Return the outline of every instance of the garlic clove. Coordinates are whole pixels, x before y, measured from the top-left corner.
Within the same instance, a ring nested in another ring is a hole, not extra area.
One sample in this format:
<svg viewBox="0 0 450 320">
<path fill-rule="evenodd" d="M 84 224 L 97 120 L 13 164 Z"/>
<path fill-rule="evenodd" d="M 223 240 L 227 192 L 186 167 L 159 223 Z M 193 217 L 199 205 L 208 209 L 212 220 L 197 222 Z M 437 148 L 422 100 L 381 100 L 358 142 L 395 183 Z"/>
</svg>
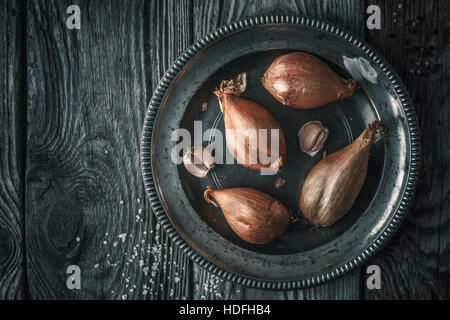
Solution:
<svg viewBox="0 0 450 320">
<path fill-rule="evenodd" d="M 310 121 L 303 125 L 298 134 L 298 138 L 300 149 L 304 152 L 311 156 L 313 156 L 322 148 L 328 137 L 329 131 L 326 127 L 324 127 L 320 121 Z"/>
<path fill-rule="evenodd" d="M 211 153 L 207 148 L 200 146 L 196 146 L 191 148 L 188 152 L 186 152 L 183 158 L 183 163 L 187 171 L 193 175 L 200 178 L 205 178 L 211 169 L 213 169 L 215 165 L 214 158 Z"/>
</svg>

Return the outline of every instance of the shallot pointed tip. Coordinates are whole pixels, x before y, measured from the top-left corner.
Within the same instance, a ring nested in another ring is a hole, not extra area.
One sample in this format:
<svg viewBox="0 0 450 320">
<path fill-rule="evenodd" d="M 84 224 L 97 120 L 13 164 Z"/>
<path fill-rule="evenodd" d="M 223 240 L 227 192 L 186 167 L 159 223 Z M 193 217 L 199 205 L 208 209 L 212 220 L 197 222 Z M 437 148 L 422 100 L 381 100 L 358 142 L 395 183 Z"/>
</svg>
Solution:
<svg viewBox="0 0 450 320">
<path fill-rule="evenodd" d="M 353 79 L 350 79 L 346 80 L 342 79 L 345 85 L 345 90 L 339 93 L 339 99 L 344 99 L 351 96 L 354 92 L 359 86 L 357 82 Z"/>
<path fill-rule="evenodd" d="M 216 207 L 220 207 L 219 206 L 215 199 L 214 200 L 212 193 L 216 190 L 211 186 L 207 186 L 207 190 L 204 193 L 204 198 L 207 203 L 212 204 Z"/>
</svg>

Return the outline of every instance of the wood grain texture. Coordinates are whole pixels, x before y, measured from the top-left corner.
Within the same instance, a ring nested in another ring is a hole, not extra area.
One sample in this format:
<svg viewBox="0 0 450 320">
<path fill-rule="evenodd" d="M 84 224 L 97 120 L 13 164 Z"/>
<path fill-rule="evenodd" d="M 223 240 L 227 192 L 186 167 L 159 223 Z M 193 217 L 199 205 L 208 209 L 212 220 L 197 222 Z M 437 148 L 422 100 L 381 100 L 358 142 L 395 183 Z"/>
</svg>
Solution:
<svg viewBox="0 0 450 320">
<path fill-rule="evenodd" d="M 448 138 L 450 118 L 450 55 L 449 44 L 450 26 L 449 22 L 450 2 L 445 0 L 433 1 L 415 1 L 371 1 L 380 6 L 382 13 L 382 29 L 368 32 L 368 39 L 391 63 L 398 72 L 405 83 L 416 107 L 421 129 L 423 158 L 421 180 L 412 209 L 399 230 L 387 246 L 374 258 L 368 263 L 379 265 L 382 277 L 381 290 L 365 290 L 365 298 L 372 299 L 450 299 L 450 200 L 449 196 L 450 186 L 449 164 L 450 160 L 450 142 Z M 395 23 L 394 11 L 399 15 Z M 402 8 L 397 7 L 402 2 Z"/>
<path fill-rule="evenodd" d="M 25 265 L 24 260 L 25 255 L 23 235 L 24 218 L 23 214 L 24 210 L 24 182 L 23 175 L 24 165 L 23 148 L 25 99 L 24 101 L 22 94 L 24 78 L 24 67 L 20 64 L 25 48 L 23 43 L 25 14 L 23 10 L 23 3 L 18 1 L 0 1 L 0 124 L 0 256 L 0 300 L 13 299 L 22 299 L 26 297 Z"/>
<path fill-rule="evenodd" d="M 194 42 L 204 35 L 227 23 L 247 17 L 263 15 L 281 14 L 290 15 L 305 15 L 333 22 L 363 37 L 365 24 L 365 8 L 363 2 L 359 1 L 265 1 L 242 1 L 236 0 L 210 1 L 196 0 L 194 4 Z M 305 290 L 287 291 L 266 291 L 244 287 L 240 285 L 221 280 L 197 266 L 194 269 L 194 298 L 199 299 L 360 299 L 360 273 L 359 269 L 341 278 L 318 287 Z"/>
<path fill-rule="evenodd" d="M 447 137 L 449 130 L 449 42 L 448 1 L 402 1 L 403 5 L 395 24 L 392 15 L 400 0 L 390 1 L 241 0 L 186 0 L 76 1 L 81 9 L 81 30 L 66 29 L 67 7 L 73 3 L 69 0 L 29 1 L 27 11 L 27 59 L 19 56 L 23 46 L 16 32 L 21 20 L 18 0 L 0 2 L 0 13 L 8 18 L 0 21 L 0 95 L 0 113 L 3 125 L 0 131 L 1 154 L 0 207 L 0 298 L 24 298 L 28 293 L 23 267 L 25 247 L 30 298 L 37 299 L 329 299 L 449 298 L 450 277 L 449 143 Z M 390 244 L 368 263 L 380 265 L 382 274 L 382 290 L 364 290 L 365 268 L 358 269 L 339 279 L 315 288 L 282 292 L 251 289 L 218 278 L 194 264 L 172 244 L 153 216 L 144 191 L 139 164 L 140 134 L 147 105 L 160 78 L 180 53 L 196 40 L 220 26 L 238 19 L 266 14 L 303 14 L 333 22 L 367 39 L 391 62 L 407 85 L 417 109 L 423 136 L 423 165 L 422 182 L 409 216 Z M 378 4 L 382 10 L 382 30 L 365 31 L 365 10 L 367 4 Z M 66 285 L 68 265 L 78 265 L 81 269 L 81 290 L 69 290 Z M 434 56 L 427 58 L 436 69 L 425 77 L 416 73 L 424 62 L 423 53 L 413 47 L 421 47 L 434 47 Z M 27 61 L 28 91 L 16 84 L 21 73 L 21 62 Z M 24 183 L 22 176 L 26 164 L 25 225 L 26 247 L 23 242 Z M 26 112 L 21 106 L 23 92 L 27 92 L 27 129 L 20 123 Z M 405 21 L 422 16 L 422 21 L 413 33 Z M 404 53 L 405 41 L 415 39 L 416 43 L 408 43 Z"/>
<path fill-rule="evenodd" d="M 30 1 L 28 12 L 28 139 L 26 209 L 27 263 L 31 299 L 148 299 L 185 298 L 189 296 L 190 262 L 171 243 L 154 218 L 144 191 L 139 161 L 139 147 L 142 124 L 151 95 L 164 71 L 175 58 L 190 42 L 191 9 L 189 1 L 109 1 L 105 2 L 77 1 L 81 11 L 81 30 L 69 30 L 66 26 L 66 10 L 72 1 Z M 69 290 L 66 285 L 68 265 L 78 265 L 81 270 L 81 290 Z"/>
</svg>

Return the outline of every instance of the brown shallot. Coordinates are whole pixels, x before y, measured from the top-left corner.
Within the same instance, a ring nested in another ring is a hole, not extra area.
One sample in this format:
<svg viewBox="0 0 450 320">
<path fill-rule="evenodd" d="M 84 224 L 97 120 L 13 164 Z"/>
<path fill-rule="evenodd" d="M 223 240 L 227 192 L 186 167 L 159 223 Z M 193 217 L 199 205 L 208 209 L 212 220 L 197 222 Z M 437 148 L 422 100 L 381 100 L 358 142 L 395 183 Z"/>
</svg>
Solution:
<svg viewBox="0 0 450 320">
<path fill-rule="evenodd" d="M 302 52 L 293 52 L 281 56 L 275 59 L 269 67 L 262 78 L 262 82 L 267 91 L 277 100 L 283 104 L 290 107 L 304 109 L 317 107 L 337 100 L 346 98 L 352 95 L 358 84 L 352 79 L 346 80 L 338 76 L 328 65 L 318 58 L 310 54 Z"/>
<path fill-rule="evenodd" d="M 353 143 L 325 157 L 313 167 L 307 176 L 304 182 L 299 200 L 299 209 L 302 215 L 308 220 L 317 225 L 324 226 L 330 226 L 345 215 L 353 205 L 360 191 L 366 177 L 370 148 L 375 139 L 377 132 L 380 139 L 385 134 L 385 126 L 379 121 L 373 121 Z"/>
<path fill-rule="evenodd" d="M 220 88 L 214 92 L 218 98 L 221 110 L 223 114 L 225 126 L 226 146 L 236 161 L 244 166 L 254 170 L 259 170 L 267 168 L 276 172 L 282 167 L 284 158 L 286 154 L 285 138 L 280 125 L 273 115 L 265 108 L 257 103 L 240 97 L 236 94 L 241 93 L 242 85 L 239 81 L 246 77 L 236 77 L 232 80 L 228 81 L 222 81 Z"/>
<path fill-rule="evenodd" d="M 265 244 L 273 241 L 281 236 L 289 226 L 291 219 L 291 213 L 281 202 L 261 191 L 251 188 L 242 188 L 214 189 L 209 185 L 204 193 L 204 197 L 207 202 L 217 207 L 220 207 L 228 223 L 233 230 L 239 237 L 248 242 L 255 244 Z"/>
</svg>

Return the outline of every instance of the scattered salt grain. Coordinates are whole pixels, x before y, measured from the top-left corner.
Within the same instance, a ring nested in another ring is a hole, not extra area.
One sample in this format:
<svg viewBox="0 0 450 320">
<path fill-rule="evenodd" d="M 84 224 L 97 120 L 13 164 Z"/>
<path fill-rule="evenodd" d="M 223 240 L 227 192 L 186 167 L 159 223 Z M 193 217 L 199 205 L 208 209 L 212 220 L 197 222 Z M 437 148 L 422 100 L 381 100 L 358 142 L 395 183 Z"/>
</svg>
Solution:
<svg viewBox="0 0 450 320">
<path fill-rule="evenodd" d="M 117 237 L 123 240 L 122 241 L 122 242 L 126 242 L 125 241 L 127 234 L 125 233 L 121 234 Z"/>
<path fill-rule="evenodd" d="M 122 201 L 121 199 L 119 203 L 122 205 L 124 203 L 123 199 Z"/>
<path fill-rule="evenodd" d="M 76 237 L 76 241 L 79 242 L 80 242 L 80 237 Z"/>
<path fill-rule="evenodd" d="M 94 267 L 97 268 L 99 267 L 99 264 L 95 264 Z"/>
</svg>

